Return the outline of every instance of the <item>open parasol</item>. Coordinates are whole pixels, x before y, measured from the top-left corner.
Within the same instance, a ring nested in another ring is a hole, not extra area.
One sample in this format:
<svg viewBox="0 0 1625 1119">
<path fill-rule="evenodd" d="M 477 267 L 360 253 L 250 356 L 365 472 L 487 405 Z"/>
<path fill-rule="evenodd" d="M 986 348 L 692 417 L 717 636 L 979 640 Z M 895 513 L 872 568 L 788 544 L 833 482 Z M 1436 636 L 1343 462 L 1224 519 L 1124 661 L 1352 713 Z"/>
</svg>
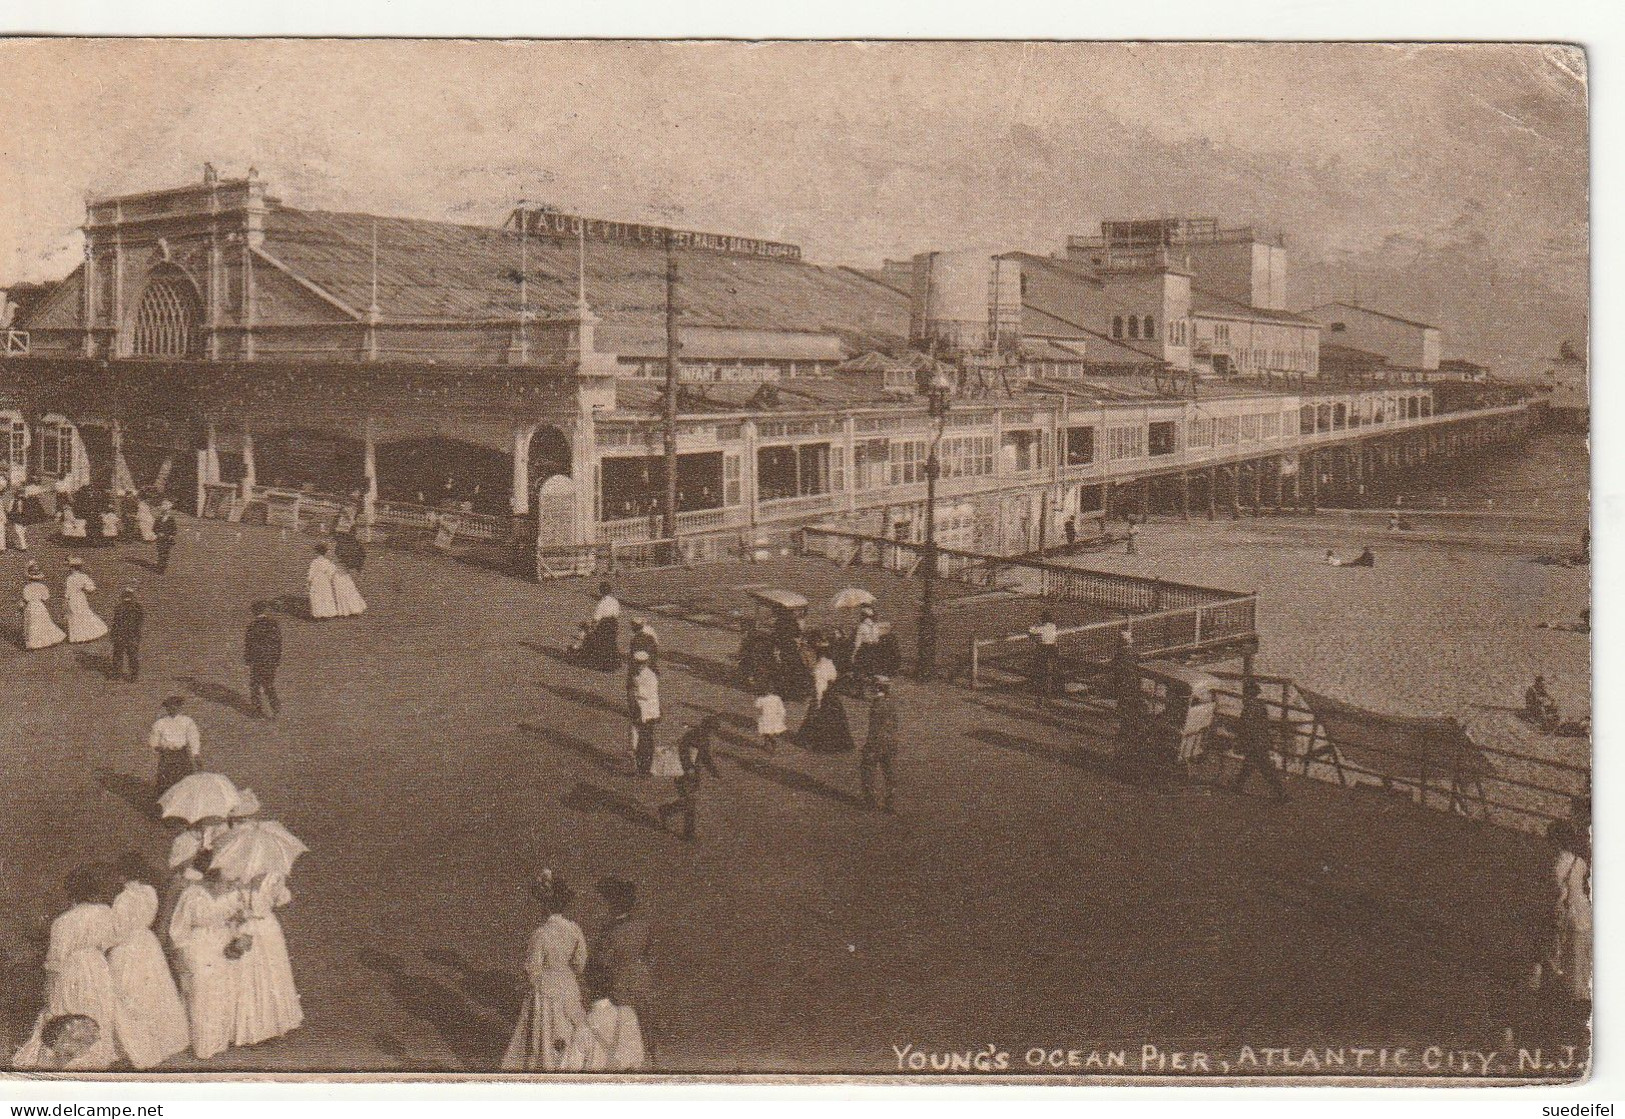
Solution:
<svg viewBox="0 0 1625 1119">
<path fill-rule="evenodd" d="M 159 803 L 164 818 L 179 818 L 193 824 L 205 818 L 216 817 L 223 819 L 240 803 L 241 795 L 231 780 L 221 773 L 193 773 L 178 781 L 160 796 Z"/>
<path fill-rule="evenodd" d="M 279 822 L 272 820 L 249 820 L 235 826 L 218 842 L 211 864 L 212 868 L 220 870 L 227 879 L 247 883 L 262 874 L 288 875 L 299 855 L 308 851 L 308 847 Z"/>
<path fill-rule="evenodd" d="M 872 593 L 860 588 L 850 587 L 838 592 L 834 597 L 831 604 L 832 609 L 856 609 L 862 606 L 872 604 L 876 601 Z"/>
</svg>

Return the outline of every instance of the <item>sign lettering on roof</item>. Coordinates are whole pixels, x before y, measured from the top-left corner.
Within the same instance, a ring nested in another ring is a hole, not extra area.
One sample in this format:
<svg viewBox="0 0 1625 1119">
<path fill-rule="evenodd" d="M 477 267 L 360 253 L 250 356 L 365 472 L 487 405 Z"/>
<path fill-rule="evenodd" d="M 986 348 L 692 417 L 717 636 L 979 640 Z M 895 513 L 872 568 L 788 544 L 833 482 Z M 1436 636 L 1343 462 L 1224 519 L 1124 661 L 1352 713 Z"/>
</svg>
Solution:
<svg viewBox="0 0 1625 1119">
<path fill-rule="evenodd" d="M 544 208 L 522 208 L 515 209 L 510 217 L 510 224 L 517 228 L 522 220 L 525 232 L 540 236 L 583 236 L 596 241 L 611 241 L 659 246 L 699 249 L 735 254 L 794 260 L 801 259 L 801 249 L 797 245 L 731 235 L 684 230 L 584 217 Z"/>
</svg>

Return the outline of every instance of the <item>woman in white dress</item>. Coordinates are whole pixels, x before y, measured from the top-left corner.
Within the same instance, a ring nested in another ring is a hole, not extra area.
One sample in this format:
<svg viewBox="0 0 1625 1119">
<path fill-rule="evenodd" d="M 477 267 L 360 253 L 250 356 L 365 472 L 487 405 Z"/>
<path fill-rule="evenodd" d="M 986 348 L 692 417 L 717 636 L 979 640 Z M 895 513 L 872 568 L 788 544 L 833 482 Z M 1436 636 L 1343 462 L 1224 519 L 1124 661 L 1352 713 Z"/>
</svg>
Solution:
<svg viewBox="0 0 1625 1119">
<path fill-rule="evenodd" d="M 190 1038 L 186 1011 L 171 974 L 167 959 L 152 926 L 160 906 L 157 890 L 145 881 L 145 869 L 130 864 L 141 861 L 127 859 L 123 868 L 125 885 L 112 904 L 117 941 L 107 956 L 119 1003 L 113 1026 L 117 1044 L 137 1071 L 151 1068 L 186 1049 Z"/>
<path fill-rule="evenodd" d="M 46 1052 L 41 1034 L 46 1022 L 61 1015 L 84 1015 L 99 1024 L 97 1041 L 72 1061 L 68 1068 L 99 1071 L 111 1067 L 120 1056 L 113 1039 L 118 1000 L 106 953 L 118 940 L 113 910 L 104 900 L 104 881 L 98 874 L 79 872 L 70 884 L 70 893 L 76 903 L 52 923 L 45 967 L 47 973 L 46 1006 L 36 1023 L 32 1037 L 12 1060 L 16 1068 L 37 1068 Z"/>
<path fill-rule="evenodd" d="M 66 638 L 65 632 L 57 626 L 45 604 L 50 599 L 50 592 L 38 564 L 30 563 L 27 570 L 27 579 L 21 597 L 23 644 L 30 651 L 47 648 L 63 642 Z"/>
<path fill-rule="evenodd" d="M 615 1003 L 612 995 L 614 982 L 608 967 L 596 960 L 583 974 L 582 985 L 589 1005 L 583 1027 L 577 1030 L 565 1058 L 565 1068 L 572 1071 L 638 1071 L 646 1066 L 646 1053 L 637 1012 L 632 1006 Z"/>
<path fill-rule="evenodd" d="M 1580 1002 L 1592 1000 L 1593 942 L 1593 907 L 1591 898 L 1589 844 L 1579 825 L 1560 819 L 1549 831 L 1549 837 L 1557 848 L 1553 869 L 1557 890 L 1555 905 L 1557 936 L 1551 965 L 1563 994 Z"/>
<path fill-rule="evenodd" d="M 307 575 L 307 589 L 311 616 L 315 619 L 325 619 L 337 616 L 339 612 L 335 596 L 334 579 L 337 570 L 328 555 L 328 545 L 324 542 L 315 546 L 316 554 L 310 563 Z"/>
<path fill-rule="evenodd" d="M 338 616 L 355 616 L 365 612 L 367 605 L 356 585 L 353 575 L 345 566 L 334 564 L 333 589 L 335 604 Z"/>
<path fill-rule="evenodd" d="M 96 641 L 108 634 L 108 626 L 91 608 L 88 595 L 97 589 L 91 577 L 83 570 L 82 561 L 78 556 L 69 558 L 70 571 L 64 583 L 65 618 L 69 643 L 86 643 Z"/>
<path fill-rule="evenodd" d="M 212 869 L 199 881 L 188 884 L 180 895 L 170 922 L 169 939 L 175 951 L 181 989 L 186 1000 L 193 1053 L 202 1060 L 228 1049 L 234 1035 L 239 985 L 239 960 L 232 949 L 240 921 L 242 907 L 240 893 Z"/>
<path fill-rule="evenodd" d="M 239 963 L 239 990 L 232 1044 L 246 1047 L 281 1036 L 300 1026 L 304 1019 L 282 928 L 274 911 L 292 900 L 282 875 L 265 874 L 243 888 L 242 899 L 245 920 L 240 931 L 253 939 L 250 947 Z"/>
<path fill-rule="evenodd" d="M 581 929 L 561 912 L 574 895 L 567 885 L 550 870 L 544 870 L 531 889 L 547 916 L 545 922 L 531 935 L 524 966 L 532 986 L 501 1067 L 503 1071 L 556 1071 L 565 1067 L 576 1030 L 585 1028 L 586 1015 L 581 1000 L 579 977 L 586 967 L 587 947 Z"/>
</svg>

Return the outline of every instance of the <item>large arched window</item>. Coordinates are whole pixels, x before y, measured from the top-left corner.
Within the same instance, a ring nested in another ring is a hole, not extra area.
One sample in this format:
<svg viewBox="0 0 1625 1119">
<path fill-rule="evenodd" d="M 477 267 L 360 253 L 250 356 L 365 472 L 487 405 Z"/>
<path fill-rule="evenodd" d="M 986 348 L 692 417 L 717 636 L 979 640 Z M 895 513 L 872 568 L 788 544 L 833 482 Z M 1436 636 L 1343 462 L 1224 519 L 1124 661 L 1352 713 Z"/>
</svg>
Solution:
<svg viewBox="0 0 1625 1119">
<path fill-rule="evenodd" d="M 137 357 L 185 357 L 196 353 L 201 341 L 199 305 L 195 291 L 187 280 L 177 272 L 158 272 L 153 275 L 142 294 L 136 310 L 131 353 Z"/>
</svg>

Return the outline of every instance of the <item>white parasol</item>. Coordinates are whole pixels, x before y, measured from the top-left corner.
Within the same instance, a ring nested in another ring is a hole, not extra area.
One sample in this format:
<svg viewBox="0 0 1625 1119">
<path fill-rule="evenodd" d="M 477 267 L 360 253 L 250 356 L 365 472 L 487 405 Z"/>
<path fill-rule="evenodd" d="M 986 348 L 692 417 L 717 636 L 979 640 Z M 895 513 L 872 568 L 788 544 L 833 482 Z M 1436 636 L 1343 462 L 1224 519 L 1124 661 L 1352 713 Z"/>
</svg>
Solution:
<svg viewBox="0 0 1625 1119">
<path fill-rule="evenodd" d="M 272 820 L 249 820 L 235 826 L 218 843 L 211 864 L 227 878 L 239 882 L 248 882 L 263 874 L 288 875 L 299 855 L 308 851 L 308 847 L 279 822 Z"/>
<path fill-rule="evenodd" d="M 873 604 L 876 600 L 872 593 L 860 588 L 850 587 L 838 592 L 834 597 L 831 604 L 832 609 L 856 609 L 862 606 Z"/>
<path fill-rule="evenodd" d="M 241 795 L 231 780 L 221 773 L 193 773 L 178 781 L 160 796 L 159 803 L 164 818 L 179 818 L 193 824 L 205 818 L 216 817 L 223 819 L 240 803 Z"/>
</svg>

